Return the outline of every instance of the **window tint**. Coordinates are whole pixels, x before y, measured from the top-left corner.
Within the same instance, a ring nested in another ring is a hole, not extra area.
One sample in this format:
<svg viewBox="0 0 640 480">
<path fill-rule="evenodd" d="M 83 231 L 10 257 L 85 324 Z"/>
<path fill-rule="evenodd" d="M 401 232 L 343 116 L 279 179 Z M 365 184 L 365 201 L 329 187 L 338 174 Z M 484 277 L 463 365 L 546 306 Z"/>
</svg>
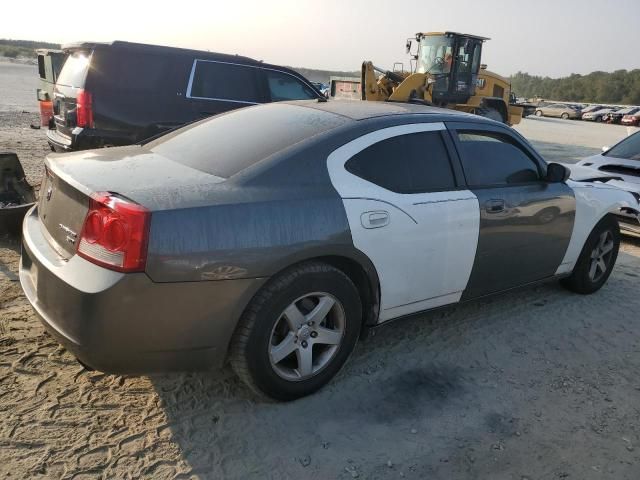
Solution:
<svg viewBox="0 0 640 480">
<path fill-rule="evenodd" d="M 531 182 L 539 180 L 537 165 L 518 144 L 516 140 L 507 135 L 493 132 L 465 131 L 459 131 L 458 136 L 460 149 L 459 153 L 467 181 L 470 186 L 504 185 Z"/>
<path fill-rule="evenodd" d="M 87 52 L 75 52 L 67 58 L 61 71 L 56 83 L 62 85 L 83 88 L 91 57 Z"/>
<path fill-rule="evenodd" d="M 45 60 L 44 55 L 38 55 L 37 59 L 38 63 L 38 67 L 39 77 L 42 79 L 46 79 L 45 62 Z"/>
<path fill-rule="evenodd" d="M 91 76 L 90 80 L 93 84 L 98 85 L 100 90 L 124 90 L 128 93 L 137 92 L 151 93 L 166 90 L 167 80 L 172 68 L 175 68 L 175 60 L 170 56 L 142 53 L 133 51 L 125 53 L 116 49 L 101 49 L 95 51 L 91 64 Z"/>
<path fill-rule="evenodd" d="M 359 177 L 393 192 L 409 194 L 414 193 L 420 193 L 437 190 L 449 190 L 455 188 L 455 181 L 446 149 L 441 136 L 440 132 L 419 132 L 390 138 L 379 142 L 366 148 L 351 158 L 345 165 L 346 170 Z"/>
<path fill-rule="evenodd" d="M 315 99 L 317 96 L 312 89 L 293 76 L 280 72 L 265 69 L 263 71 L 266 78 L 272 101 L 298 100 Z"/>
<path fill-rule="evenodd" d="M 203 98 L 229 100 L 258 103 L 262 101 L 259 90 L 257 79 L 257 69 L 253 67 L 219 62 L 197 61 L 190 96 Z"/>
<path fill-rule="evenodd" d="M 605 153 L 604 156 L 609 157 L 613 157 L 631 160 L 640 160 L 640 133 L 636 133 L 628 137 Z"/>
</svg>

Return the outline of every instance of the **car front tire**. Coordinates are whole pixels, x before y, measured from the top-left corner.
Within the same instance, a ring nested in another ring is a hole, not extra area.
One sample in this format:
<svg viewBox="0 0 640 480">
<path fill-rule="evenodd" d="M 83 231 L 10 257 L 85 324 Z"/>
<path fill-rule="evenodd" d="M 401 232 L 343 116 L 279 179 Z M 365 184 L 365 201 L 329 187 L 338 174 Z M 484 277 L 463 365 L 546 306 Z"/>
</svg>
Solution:
<svg viewBox="0 0 640 480">
<path fill-rule="evenodd" d="M 592 294 L 601 288 L 610 276 L 617 258 L 620 242 L 620 232 L 618 223 L 615 217 L 609 214 L 600 221 L 589 235 L 571 275 L 561 280 L 561 284 L 570 291 L 582 294 Z"/>
<path fill-rule="evenodd" d="M 541 110 L 537 110 L 536 109 L 535 114 L 537 117 L 541 117 L 543 114 Z"/>
<path fill-rule="evenodd" d="M 232 367 L 241 380 L 260 396 L 283 401 L 293 400 L 313 393 L 330 381 L 345 363 L 352 352 L 359 337 L 362 321 L 362 307 L 357 289 L 348 276 L 338 269 L 320 262 L 309 262 L 292 267 L 273 278 L 256 294 L 243 314 L 231 342 L 230 359 Z"/>
</svg>

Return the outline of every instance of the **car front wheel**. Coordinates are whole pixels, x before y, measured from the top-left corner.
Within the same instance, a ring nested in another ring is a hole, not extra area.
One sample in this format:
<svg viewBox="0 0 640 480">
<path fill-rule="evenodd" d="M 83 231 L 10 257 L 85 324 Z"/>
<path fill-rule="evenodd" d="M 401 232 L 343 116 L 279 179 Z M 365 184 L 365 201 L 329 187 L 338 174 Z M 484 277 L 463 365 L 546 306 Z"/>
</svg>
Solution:
<svg viewBox="0 0 640 480">
<path fill-rule="evenodd" d="M 353 283 L 342 271 L 324 263 L 312 262 L 295 266 L 272 279 L 253 299 L 242 316 L 231 343 L 230 354 L 231 365 L 240 378 L 256 393 L 278 400 L 291 400 L 313 393 L 331 380 L 344 364 L 355 347 L 361 329 L 362 311 L 358 290 Z"/>
<path fill-rule="evenodd" d="M 617 258 L 620 242 L 620 235 L 618 221 L 611 215 L 607 215 L 598 223 L 589 236 L 578 259 L 571 275 L 561 281 L 562 285 L 574 292 L 582 294 L 588 294 L 593 293 L 601 288 L 611 274 Z"/>
</svg>

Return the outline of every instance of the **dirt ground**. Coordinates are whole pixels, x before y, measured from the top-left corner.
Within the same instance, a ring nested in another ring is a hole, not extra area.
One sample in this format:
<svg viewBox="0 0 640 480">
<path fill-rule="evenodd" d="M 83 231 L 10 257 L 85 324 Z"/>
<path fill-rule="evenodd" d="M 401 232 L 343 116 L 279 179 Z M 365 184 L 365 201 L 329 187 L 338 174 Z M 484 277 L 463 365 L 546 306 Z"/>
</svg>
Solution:
<svg viewBox="0 0 640 480">
<path fill-rule="evenodd" d="M 553 283 L 389 324 L 359 344 L 350 362 L 332 383 L 316 395 L 288 404 L 257 403 L 229 370 L 153 377 L 123 377 L 87 371 L 44 332 L 21 291 L 17 277 L 19 245 L 5 241 L 0 242 L 0 478 L 301 479 L 395 479 L 640 479 L 640 325 L 638 288 L 640 276 L 640 240 L 627 239 L 611 279 L 599 293 L 589 296 L 572 295 Z M 35 114 L 0 112 L 0 149 L 17 150 L 33 185 L 40 182 L 42 156 L 47 153 L 42 131 L 29 129 Z M 541 136 L 539 145 L 548 152 L 564 152 L 573 159 L 585 150 L 565 149 Z M 540 128 L 535 119 L 524 121 L 523 128 Z"/>
</svg>

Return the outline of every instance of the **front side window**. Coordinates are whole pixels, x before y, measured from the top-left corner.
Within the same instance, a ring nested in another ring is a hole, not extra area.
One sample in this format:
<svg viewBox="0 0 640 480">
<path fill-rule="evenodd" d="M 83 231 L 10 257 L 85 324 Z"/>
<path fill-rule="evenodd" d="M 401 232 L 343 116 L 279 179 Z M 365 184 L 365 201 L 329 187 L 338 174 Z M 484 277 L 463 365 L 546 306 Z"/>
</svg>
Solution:
<svg viewBox="0 0 640 480">
<path fill-rule="evenodd" d="M 368 147 L 352 157 L 345 165 L 347 171 L 365 180 L 388 190 L 398 193 L 409 194 L 453 190 L 456 186 L 448 154 L 440 133 L 436 131 L 429 131 L 402 135 L 383 140 Z"/>
<path fill-rule="evenodd" d="M 264 70 L 268 86 L 272 101 L 303 100 L 316 99 L 317 97 L 313 90 L 295 77 L 285 73 L 272 70 Z"/>
<path fill-rule="evenodd" d="M 467 182 L 471 187 L 508 185 L 534 182 L 540 179 L 537 165 L 531 157 L 518 145 L 517 141 L 508 135 L 495 132 L 475 131 L 463 131 L 457 131 L 459 146 L 459 152 Z"/>
<path fill-rule="evenodd" d="M 239 65 L 221 62 L 202 61 L 198 60 L 195 67 L 190 93 L 190 97 L 251 103 L 260 103 L 261 101 L 257 77 L 257 69 L 251 66 Z"/>
<path fill-rule="evenodd" d="M 426 35 L 420 41 L 420 51 L 417 68 L 417 73 L 449 73 L 451 69 L 451 65 L 453 60 L 453 53 L 454 39 L 449 37 L 434 35 Z"/>
</svg>

